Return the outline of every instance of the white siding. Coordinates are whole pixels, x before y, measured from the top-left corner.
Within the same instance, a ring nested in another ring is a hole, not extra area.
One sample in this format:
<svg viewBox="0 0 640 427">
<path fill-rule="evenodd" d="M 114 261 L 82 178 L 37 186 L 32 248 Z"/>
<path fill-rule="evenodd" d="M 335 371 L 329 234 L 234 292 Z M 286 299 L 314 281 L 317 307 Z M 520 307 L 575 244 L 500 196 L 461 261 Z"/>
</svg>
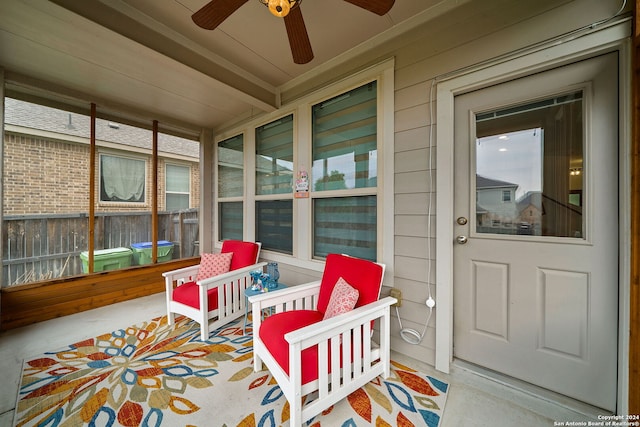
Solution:
<svg viewBox="0 0 640 427">
<path fill-rule="evenodd" d="M 431 241 L 432 274 L 431 283 L 435 283 L 435 217 L 431 220 L 432 232 L 427 232 L 428 183 L 430 118 L 429 103 L 429 92 L 433 79 L 440 79 L 446 74 L 576 29 L 609 16 L 617 11 L 621 3 L 616 0 L 581 0 L 572 2 L 533 2 L 493 1 L 491 11 L 480 16 L 476 14 L 478 3 L 463 6 L 464 11 L 456 11 L 457 18 L 447 17 L 429 27 L 416 30 L 421 36 L 394 51 L 396 63 L 395 166 L 395 236 L 395 261 L 396 273 L 394 285 L 402 291 L 404 301 L 400 310 L 403 326 L 422 332 L 429 311 L 425 304 L 428 294 L 427 275 L 427 241 Z M 429 363 L 435 363 L 435 313 L 431 318 L 428 332 L 420 345 L 409 345 L 401 339 L 397 322 L 392 324 L 392 341 L 394 350 Z M 449 227 L 451 219 L 442 219 L 440 226 Z M 432 294 L 438 302 L 437 291 L 433 285 Z M 525 4 L 538 10 L 524 11 Z M 433 199 L 432 214 L 435 214 L 435 196 Z M 548 7 L 552 9 L 545 13 L 537 14 Z"/>
</svg>

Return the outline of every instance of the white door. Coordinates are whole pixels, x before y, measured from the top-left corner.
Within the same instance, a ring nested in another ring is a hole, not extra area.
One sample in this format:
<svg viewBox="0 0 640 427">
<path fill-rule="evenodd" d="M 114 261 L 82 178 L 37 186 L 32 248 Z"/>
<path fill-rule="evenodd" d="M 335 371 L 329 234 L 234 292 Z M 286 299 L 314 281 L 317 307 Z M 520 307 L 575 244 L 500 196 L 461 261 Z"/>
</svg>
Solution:
<svg viewBox="0 0 640 427">
<path fill-rule="evenodd" d="M 455 101 L 454 243 L 454 351 L 455 357 L 611 411 L 616 409 L 618 313 L 618 170 L 617 157 L 618 135 L 618 88 L 617 53 L 602 56 L 458 96 Z"/>
</svg>

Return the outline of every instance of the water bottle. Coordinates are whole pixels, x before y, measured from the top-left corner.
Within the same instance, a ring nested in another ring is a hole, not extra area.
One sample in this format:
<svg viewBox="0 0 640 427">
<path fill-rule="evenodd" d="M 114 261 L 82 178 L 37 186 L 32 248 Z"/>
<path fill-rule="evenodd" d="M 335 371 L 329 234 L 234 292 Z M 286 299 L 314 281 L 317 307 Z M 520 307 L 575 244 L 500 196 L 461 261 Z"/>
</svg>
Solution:
<svg viewBox="0 0 640 427">
<path fill-rule="evenodd" d="M 269 262 L 267 265 L 267 273 L 269 277 L 269 280 L 267 286 L 271 289 L 277 288 L 278 280 L 280 276 L 278 268 L 278 263 L 276 262 Z"/>
</svg>

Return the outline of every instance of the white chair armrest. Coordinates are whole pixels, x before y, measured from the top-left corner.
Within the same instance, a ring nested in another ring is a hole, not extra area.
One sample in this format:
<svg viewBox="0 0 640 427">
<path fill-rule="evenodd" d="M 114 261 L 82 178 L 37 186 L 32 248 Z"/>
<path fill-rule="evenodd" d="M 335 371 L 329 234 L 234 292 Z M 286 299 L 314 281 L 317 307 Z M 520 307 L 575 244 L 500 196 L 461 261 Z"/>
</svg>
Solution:
<svg viewBox="0 0 640 427">
<path fill-rule="evenodd" d="M 249 266 L 234 270 L 218 275 L 196 282 L 197 285 L 202 286 L 209 288 L 229 282 L 247 276 L 250 272 L 254 270 L 261 269 L 268 264 L 265 262 L 261 262 Z"/>
<path fill-rule="evenodd" d="M 296 330 L 288 333 L 284 337 L 290 345 L 293 344 L 301 343 L 303 349 L 317 344 L 352 328 L 357 325 L 363 324 L 375 319 L 381 317 L 385 314 L 385 309 L 396 303 L 397 299 L 389 296 L 379 300 L 348 312 Z"/>
<path fill-rule="evenodd" d="M 165 278 L 173 276 L 179 276 L 177 277 L 188 276 L 198 272 L 199 267 L 199 264 L 191 266 L 190 266 L 162 273 L 162 274 Z"/>
<path fill-rule="evenodd" d="M 293 286 L 272 292 L 266 292 L 250 296 L 248 301 L 252 304 L 255 304 L 263 308 L 267 308 L 275 305 L 284 303 L 298 299 L 319 294 L 320 281 L 315 281 L 307 283 Z"/>
<path fill-rule="evenodd" d="M 262 321 L 262 314 L 263 310 L 268 309 L 272 312 L 274 307 L 276 313 L 294 310 L 308 309 L 312 310 L 316 308 L 320 287 L 320 281 L 316 281 L 298 285 L 272 292 L 267 292 L 251 296 L 247 299 L 252 306 L 252 325 L 254 331 L 259 331 Z"/>
</svg>

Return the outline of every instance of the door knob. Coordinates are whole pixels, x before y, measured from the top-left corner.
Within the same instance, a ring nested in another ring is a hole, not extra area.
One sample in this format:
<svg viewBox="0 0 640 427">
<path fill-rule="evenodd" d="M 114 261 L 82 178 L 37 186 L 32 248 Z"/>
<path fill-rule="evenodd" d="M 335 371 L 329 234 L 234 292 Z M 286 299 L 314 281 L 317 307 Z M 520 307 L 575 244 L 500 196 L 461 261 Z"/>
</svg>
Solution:
<svg viewBox="0 0 640 427">
<path fill-rule="evenodd" d="M 456 237 L 456 242 L 459 244 L 466 244 L 468 240 L 467 236 L 461 235 L 460 235 Z"/>
</svg>

